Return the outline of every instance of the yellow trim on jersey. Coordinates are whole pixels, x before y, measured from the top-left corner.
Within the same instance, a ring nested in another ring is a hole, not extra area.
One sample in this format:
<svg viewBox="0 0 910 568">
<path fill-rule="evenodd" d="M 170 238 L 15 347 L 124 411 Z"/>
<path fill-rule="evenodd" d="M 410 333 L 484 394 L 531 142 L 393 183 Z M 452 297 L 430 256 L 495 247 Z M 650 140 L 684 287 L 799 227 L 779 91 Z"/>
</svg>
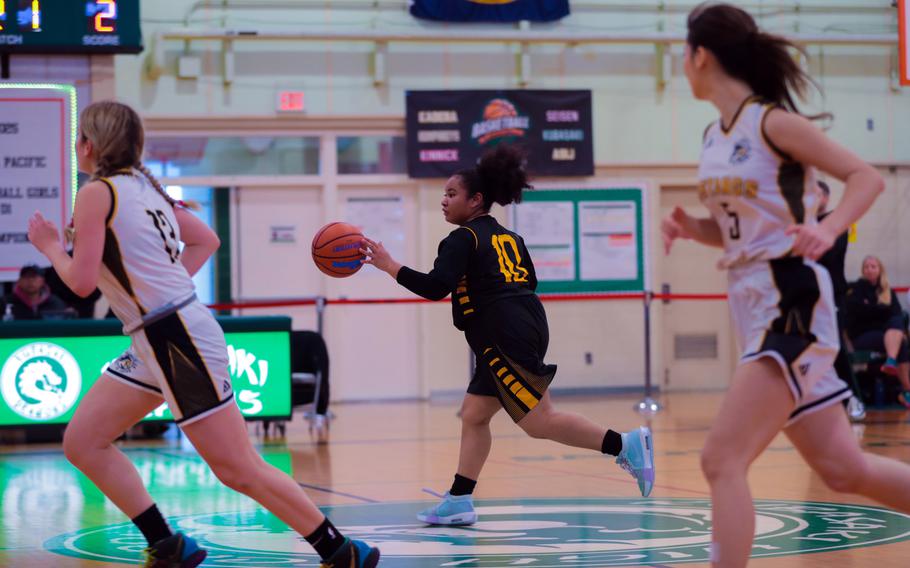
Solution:
<svg viewBox="0 0 910 568">
<path fill-rule="evenodd" d="M 521 387 L 520 383 L 516 382 L 510 388 L 517 398 L 519 398 L 530 410 L 536 407 L 539 401 L 539 400 L 532 395 L 528 390 L 523 387 Z M 516 392 L 515 386 L 518 384 L 519 388 Z"/>
<path fill-rule="evenodd" d="M 475 251 L 479 246 L 479 240 L 477 235 L 475 231 L 469 227 L 465 226 L 461 228 L 464 228 L 470 231 L 474 238 L 475 242 Z"/>
<path fill-rule="evenodd" d="M 108 187 L 111 191 L 112 201 L 109 219 L 107 220 L 106 225 L 107 227 L 111 228 L 119 207 L 119 201 L 117 188 L 113 181 L 106 177 L 104 178 L 100 178 Z"/>
<path fill-rule="evenodd" d="M 718 120 L 719 129 L 724 136 L 727 137 L 732 133 L 739 121 L 739 120 L 748 106 L 753 103 L 762 100 L 758 95 L 751 95 L 745 98 L 734 115 L 731 125 L 727 128 L 724 127 L 722 120 Z"/>
<path fill-rule="evenodd" d="M 520 381 L 515 381 L 510 384 L 506 383 L 509 389 L 529 410 L 535 408 L 539 401 L 529 390 L 522 385 Z"/>
<path fill-rule="evenodd" d="M 471 309 L 465 310 L 463 313 L 463 315 L 467 315 L 472 313 L 475 311 L 472 307 Z"/>
<path fill-rule="evenodd" d="M 496 357 L 489 362 L 489 366 L 494 366 L 497 362 L 501 361 L 499 357 Z M 490 351 L 491 351 L 491 348 L 487 348 L 484 352 L 484 354 L 485 354 Z"/>
<path fill-rule="evenodd" d="M 503 383 L 507 386 L 508 386 L 516 380 L 515 376 L 511 374 L 509 374 L 504 378 L 502 379 Z M 519 383 L 514 383 L 517 384 Z"/>
<path fill-rule="evenodd" d="M 758 136 L 766 150 L 777 160 L 779 164 L 786 161 L 789 161 L 787 156 L 782 155 L 782 151 L 772 147 L 770 141 L 767 137 L 764 128 L 765 121 L 769 111 L 775 108 L 779 108 L 774 104 L 765 104 L 759 119 Z"/>
<path fill-rule="evenodd" d="M 470 302 L 470 298 L 468 296 L 464 296 L 464 297 L 459 298 L 459 304 L 462 305 L 466 304 Z"/>
<path fill-rule="evenodd" d="M 508 372 L 508 369 L 505 367 L 501 367 L 497 372 L 497 377 L 502 377 L 503 375 L 504 374 Z"/>
<path fill-rule="evenodd" d="M 777 166 L 774 178 L 774 183 L 778 193 L 786 204 L 788 213 L 794 223 L 799 223 L 790 204 L 791 202 L 780 183 L 781 177 L 781 169 L 786 165 L 797 163 L 793 158 L 787 155 L 781 150 L 773 146 L 773 142 L 766 136 L 764 125 L 769 112 L 775 108 L 781 108 L 777 105 L 773 104 L 762 105 L 762 111 L 758 121 L 758 135 L 763 146 L 768 152 L 777 162 Z M 805 186 L 810 176 L 809 169 L 803 166 L 803 191 L 799 201 L 804 200 L 806 193 Z M 788 252 L 786 256 L 791 254 Z"/>
</svg>

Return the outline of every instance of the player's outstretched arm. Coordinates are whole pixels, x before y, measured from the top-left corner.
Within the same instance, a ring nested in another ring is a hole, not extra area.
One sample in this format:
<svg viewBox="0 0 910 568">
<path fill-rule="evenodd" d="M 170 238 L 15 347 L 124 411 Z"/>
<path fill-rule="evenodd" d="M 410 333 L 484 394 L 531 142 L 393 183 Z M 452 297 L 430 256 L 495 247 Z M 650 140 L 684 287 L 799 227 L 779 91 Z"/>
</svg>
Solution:
<svg viewBox="0 0 910 568">
<path fill-rule="evenodd" d="M 457 229 L 440 243 L 438 255 L 434 263 L 434 268 L 428 273 L 419 272 L 401 264 L 393 259 L 381 242 L 377 242 L 364 237 L 364 244 L 360 251 L 365 256 L 364 263 L 372 264 L 390 275 L 401 285 L 421 297 L 432 300 L 441 300 L 450 294 L 456 287 L 459 279 L 466 273 L 469 256 L 474 249 L 475 241 L 472 232 L 462 229 Z"/>
</svg>

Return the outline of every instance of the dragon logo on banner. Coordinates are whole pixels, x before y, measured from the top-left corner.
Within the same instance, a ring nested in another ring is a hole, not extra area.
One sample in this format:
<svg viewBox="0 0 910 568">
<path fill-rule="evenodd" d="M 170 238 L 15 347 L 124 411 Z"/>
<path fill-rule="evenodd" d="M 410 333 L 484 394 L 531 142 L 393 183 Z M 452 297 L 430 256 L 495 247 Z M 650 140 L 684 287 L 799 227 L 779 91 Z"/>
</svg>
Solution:
<svg viewBox="0 0 910 568">
<path fill-rule="evenodd" d="M 440 21 L 459 22 L 511 22 L 523 20 L 542 22 L 559 20 L 569 14 L 569 0 L 411 0 L 410 14 L 418 18 Z"/>
</svg>

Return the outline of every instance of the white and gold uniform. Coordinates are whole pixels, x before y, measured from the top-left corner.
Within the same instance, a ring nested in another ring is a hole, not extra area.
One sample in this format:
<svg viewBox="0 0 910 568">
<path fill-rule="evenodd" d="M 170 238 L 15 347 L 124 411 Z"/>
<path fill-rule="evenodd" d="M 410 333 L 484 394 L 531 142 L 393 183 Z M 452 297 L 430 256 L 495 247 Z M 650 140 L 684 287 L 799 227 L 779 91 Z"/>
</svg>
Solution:
<svg viewBox="0 0 910 568">
<path fill-rule="evenodd" d="M 98 285 L 132 341 L 130 348 L 106 369 L 105 374 L 123 383 L 161 396 L 167 403 L 178 424 L 188 424 L 232 403 L 233 397 L 228 370 L 228 354 L 222 330 L 208 310 L 196 299 L 193 282 L 180 260 L 180 234 L 173 207 L 139 171 L 125 170 L 103 180 L 112 194 L 112 207 L 108 216 L 101 272 Z"/>
<path fill-rule="evenodd" d="M 790 422 L 850 396 L 849 387 L 836 376 L 832 366 L 839 347 L 839 342 L 831 280 L 827 271 L 815 262 L 789 255 L 795 238 L 784 233 L 793 224 L 815 224 L 817 204 L 814 172 L 774 147 L 764 134 L 764 119 L 773 106 L 764 104 L 756 98 L 749 98 L 740 106 L 728 130 L 715 121 L 705 132 L 699 168 L 699 196 L 719 226 L 723 239 L 724 253 L 719 265 L 728 270 L 729 300 L 743 362 L 769 357 L 780 365 L 796 403 Z"/>
</svg>

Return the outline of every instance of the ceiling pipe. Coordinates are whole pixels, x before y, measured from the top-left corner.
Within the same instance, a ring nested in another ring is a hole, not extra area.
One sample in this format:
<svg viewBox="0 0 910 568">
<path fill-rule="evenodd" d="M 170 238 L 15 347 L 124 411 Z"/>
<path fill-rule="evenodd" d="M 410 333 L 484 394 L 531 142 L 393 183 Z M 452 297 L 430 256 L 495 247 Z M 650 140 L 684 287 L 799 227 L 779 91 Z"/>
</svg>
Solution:
<svg viewBox="0 0 910 568">
<path fill-rule="evenodd" d="M 320 30 L 306 31 L 275 31 L 209 28 L 166 31 L 156 33 L 157 39 L 186 41 L 201 40 L 236 41 L 326 41 L 349 42 L 355 41 L 374 42 L 433 43 L 524 43 L 547 44 L 679 44 L 685 42 L 686 34 L 661 32 L 647 33 L 630 33 L 575 31 L 556 32 L 528 30 L 451 30 L 417 30 L 405 32 L 394 32 L 369 30 L 333 31 Z M 826 33 L 822 34 L 782 34 L 794 43 L 806 45 L 872 45 L 897 46 L 898 34 L 860 34 Z"/>
<path fill-rule="evenodd" d="M 239 10 L 320 10 L 367 11 L 372 10 L 405 11 L 409 4 L 409 0 L 392 0 L 388 1 L 372 0 L 334 0 L 329 4 L 323 0 L 266 0 L 262 1 L 240 0 L 223 0 L 221 4 L 215 5 L 210 4 L 210 0 L 198 0 L 187 10 L 183 21 L 188 25 L 195 13 L 201 10 L 216 10 L 220 11 Z M 806 5 L 796 2 L 788 6 L 770 6 L 766 4 L 753 2 L 738 5 L 756 15 L 788 13 L 801 14 L 895 14 L 895 8 L 887 4 L 873 5 Z M 681 4 L 653 3 L 649 2 L 608 4 L 591 2 L 573 1 L 571 5 L 572 13 L 579 14 L 588 13 L 627 12 L 665 14 L 682 14 L 690 12 L 698 3 Z"/>
<path fill-rule="evenodd" d="M 195 30 L 188 29 L 160 32 L 153 34 L 145 65 L 147 76 L 154 79 L 164 73 L 165 40 L 183 41 L 185 48 L 192 41 L 219 40 L 225 53 L 232 50 L 234 42 L 266 41 L 367 42 L 383 46 L 381 61 L 374 61 L 375 69 L 384 69 L 386 46 L 391 43 L 418 43 L 450 45 L 456 43 L 517 43 L 522 50 L 519 60 L 519 81 L 526 84 L 530 73 L 530 46 L 534 44 L 560 44 L 572 46 L 583 44 L 626 44 L 653 45 L 658 53 L 671 44 L 683 44 L 687 38 L 684 34 L 663 32 L 645 33 L 542 31 L 531 29 L 508 30 L 480 29 L 453 30 L 449 29 L 433 30 L 421 29 L 405 32 L 366 30 L 265 31 L 212 28 Z M 899 43 L 897 34 L 831 34 L 789 34 L 788 39 L 800 45 L 895 46 Z M 374 72 L 374 82 L 382 83 L 385 79 Z"/>
</svg>

